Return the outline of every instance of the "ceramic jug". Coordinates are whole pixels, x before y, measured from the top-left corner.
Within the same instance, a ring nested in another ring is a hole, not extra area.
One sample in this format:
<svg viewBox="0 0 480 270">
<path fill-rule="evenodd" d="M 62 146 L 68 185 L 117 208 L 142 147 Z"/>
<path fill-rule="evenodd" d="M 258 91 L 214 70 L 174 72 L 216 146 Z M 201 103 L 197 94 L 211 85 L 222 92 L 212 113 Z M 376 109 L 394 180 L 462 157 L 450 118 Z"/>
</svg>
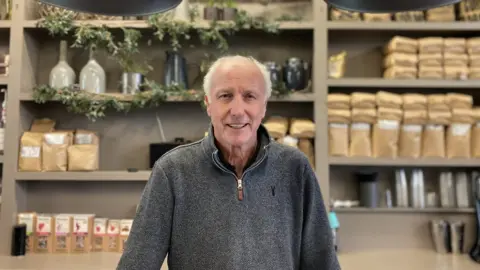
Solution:
<svg viewBox="0 0 480 270">
<path fill-rule="evenodd" d="M 95 49 L 91 46 L 89 53 L 89 59 L 86 65 L 82 68 L 79 81 L 80 85 L 80 89 L 90 92 L 99 94 L 106 92 L 106 75 L 104 70 L 95 59 L 94 56 Z"/>
<path fill-rule="evenodd" d="M 70 66 L 67 61 L 67 47 L 68 45 L 66 40 L 62 40 L 60 43 L 60 49 L 59 60 L 50 73 L 49 79 L 49 83 L 50 87 L 55 88 L 71 87 L 75 83 L 76 77 L 74 70 Z"/>
</svg>

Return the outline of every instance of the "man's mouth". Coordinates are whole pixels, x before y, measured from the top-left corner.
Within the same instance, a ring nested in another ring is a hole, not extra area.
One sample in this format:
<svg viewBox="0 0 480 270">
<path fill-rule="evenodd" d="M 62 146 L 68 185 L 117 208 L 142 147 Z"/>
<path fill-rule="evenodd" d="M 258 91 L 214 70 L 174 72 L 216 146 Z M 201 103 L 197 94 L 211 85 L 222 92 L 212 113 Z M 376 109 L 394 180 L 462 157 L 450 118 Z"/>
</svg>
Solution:
<svg viewBox="0 0 480 270">
<path fill-rule="evenodd" d="M 228 127 L 235 129 L 241 129 L 247 126 L 249 124 L 227 124 Z"/>
</svg>

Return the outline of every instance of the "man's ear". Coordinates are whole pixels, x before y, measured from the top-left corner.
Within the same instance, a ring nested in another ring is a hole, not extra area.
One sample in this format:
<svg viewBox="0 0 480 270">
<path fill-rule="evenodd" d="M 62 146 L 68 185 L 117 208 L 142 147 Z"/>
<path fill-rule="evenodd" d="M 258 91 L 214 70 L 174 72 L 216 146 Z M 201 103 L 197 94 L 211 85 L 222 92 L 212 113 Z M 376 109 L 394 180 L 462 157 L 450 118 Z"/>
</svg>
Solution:
<svg viewBox="0 0 480 270">
<path fill-rule="evenodd" d="M 206 108 L 206 110 L 209 117 L 210 115 L 210 110 L 209 101 L 207 95 L 204 96 L 204 101 L 203 101 Z"/>
</svg>

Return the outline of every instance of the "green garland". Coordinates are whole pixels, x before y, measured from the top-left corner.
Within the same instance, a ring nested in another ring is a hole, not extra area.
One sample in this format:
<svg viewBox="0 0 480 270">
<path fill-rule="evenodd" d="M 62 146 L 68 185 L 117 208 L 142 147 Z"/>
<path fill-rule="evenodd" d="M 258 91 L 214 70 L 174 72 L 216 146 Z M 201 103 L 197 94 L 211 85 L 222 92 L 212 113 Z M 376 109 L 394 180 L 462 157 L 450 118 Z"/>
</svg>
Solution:
<svg viewBox="0 0 480 270">
<path fill-rule="evenodd" d="M 127 113 L 133 109 L 150 108 L 157 107 L 165 101 L 200 101 L 203 96 L 203 92 L 192 90 L 187 90 L 183 89 L 177 85 L 167 86 L 162 86 L 152 81 L 146 80 L 145 86 L 151 90 L 137 93 L 133 95 L 111 94 L 96 94 L 80 90 L 73 87 L 68 87 L 60 89 L 55 89 L 47 85 L 40 85 L 35 87 L 33 91 L 33 101 L 37 103 L 42 104 L 51 101 L 57 101 L 65 105 L 68 111 L 77 114 L 82 114 L 94 122 L 98 119 L 105 117 L 107 110 L 112 110 Z"/>
<path fill-rule="evenodd" d="M 146 80 L 145 86 L 149 91 L 140 92 L 134 95 L 126 95 L 94 94 L 84 91 L 80 91 L 77 86 L 61 89 L 54 89 L 46 85 L 39 85 L 33 89 L 33 100 L 37 103 L 44 103 L 48 101 L 58 101 L 65 105 L 68 111 L 86 116 L 92 121 L 105 117 L 108 110 L 126 113 L 133 109 L 155 107 L 166 101 L 203 101 L 203 91 L 187 90 L 177 86 L 162 86 L 150 80 Z M 108 55 L 114 58 L 126 72 L 137 72 L 145 75 L 151 68 L 148 64 L 134 62 L 133 56 L 138 54 L 138 41 L 141 37 L 140 30 L 122 28 L 124 35 L 124 41 L 116 41 L 106 24 L 99 27 L 84 23 L 75 26 L 75 12 L 58 8 L 56 11 L 46 16 L 37 23 L 38 27 L 47 29 L 50 35 L 63 37 L 73 33 L 75 40 L 72 47 L 102 49 L 106 51 Z M 244 10 L 238 10 L 234 21 L 211 21 L 207 28 L 198 28 L 195 21 L 199 13 L 194 7 L 190 11 L 190 21 L 175 21 L 170 14 L 156 14 L 148 17 L 147 22 L 152 28 L 157 39 L 162 41 L 168 36 L 172 50 L 177 51 L 183 46 L 181 40 L 190 40 L 192 32 L 196 31 L 203 45 L 213 44 L 224 54 L 229 48 L 226 36 L 245 29 L 253 29 L 262 30 L 269 33 L 279 33 L 279 21 L 271 22 L 259 17 L 250 17 Z M 274 85 L 273 96 L 287 96 L 292 92 L 282 85 Z M 200 103 L 204 106 L 204 102 Z"/>
</svg>

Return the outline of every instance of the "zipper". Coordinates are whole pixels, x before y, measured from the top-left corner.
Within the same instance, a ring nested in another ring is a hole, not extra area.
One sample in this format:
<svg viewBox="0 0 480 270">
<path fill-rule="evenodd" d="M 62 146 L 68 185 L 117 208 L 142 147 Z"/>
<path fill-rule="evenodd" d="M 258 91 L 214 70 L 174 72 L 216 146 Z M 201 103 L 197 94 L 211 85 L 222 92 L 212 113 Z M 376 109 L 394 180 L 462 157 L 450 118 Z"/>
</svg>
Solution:
<svg viewBox="0 0 480 270">
<path fill-rule="evenodd" d="M 243 180 L 247 172 L 248 172 L 254 169 L 260 165 L 266 157 L 266 152 L 263 153 L 262 157 L 246 170 L 243 173 L 241 178 L 238 178 L 236 174 L 229 170 L 224 167 L 218 160 L 218 150 L 216 150 L 212 153 L 212 157 L 214 161 L 214 162 L 221 170 L 234 176 L 236 180 L 237 188 L 237 196 L 238 200 L 242 201 L 244 197 L 244 191 Z M 268 145 L 264 147 L 265 152 L 266 150 Z"/>
<path fill-rule="evenodd" d="M 241 202 L 243 199 L 243 190 L 242 179 L 237 179 L 237 188 L 238 198 Z"/>
</svg>

